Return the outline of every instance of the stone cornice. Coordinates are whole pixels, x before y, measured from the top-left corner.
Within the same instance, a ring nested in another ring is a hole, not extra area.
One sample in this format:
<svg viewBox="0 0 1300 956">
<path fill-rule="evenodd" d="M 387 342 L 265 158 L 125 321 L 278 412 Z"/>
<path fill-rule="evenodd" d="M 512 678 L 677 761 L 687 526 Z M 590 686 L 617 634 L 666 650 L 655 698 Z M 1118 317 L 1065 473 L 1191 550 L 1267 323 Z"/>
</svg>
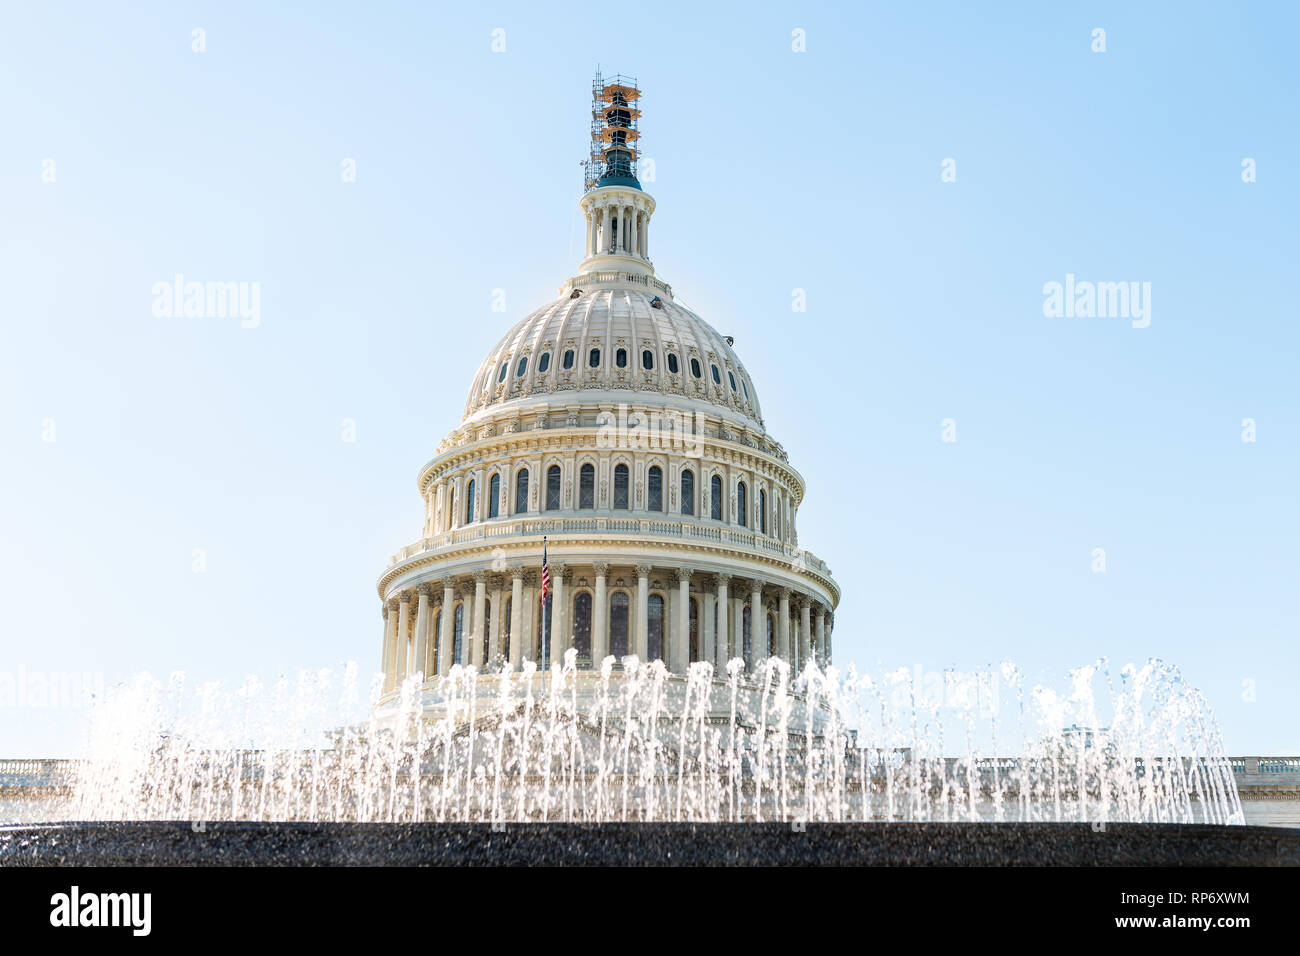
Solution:
<svg viewBox="0 0 1300 956">
<path fill-rule="evenodd" d="M 827 606 L 827 626 L 830 622 L 830 608 L 838 603 L 842 591 L 833 579 L 809 567 L 793 565 L 788 559 L 719 542 L 619 535 L 603 536 L 552 536 L 551 550 L 561 551 L 568 564 L 589 563 L 597 565 L 633 566 L 648 559 L 658 564 L 689 564 L 697 573 L 726 574 L 730 583 L 741 578 L 742 585 L 732 589 L 747 599 L 752 587 L 749 582 L 756 578 L 765 586 L 783 580 L 793 587 L 802 581 L 806 590 L 815 590 L 814 606 Z M 529 537 L 480 539 L 440 550 L 418 552 L 388 568 L 376 583 L 381 600 L 392 582 L 403 576 L 427 571 L 434 579 L 441 564 L 472 565 L 478 560 L 489 567 L 502 551 L 528 553 L 529 565 L 510 565 L 511 574 L 527 574 L 532 562 L 540 565 L 540 540 Z M 455 575 L 469 575 L 474 567 L 461 567 Z M 635 550 L 635 555 L 617 555 L 617 549 Z M 748 571 L 743 565 L 756 565 L 763 570 Z M 707 566 L 711 561 L 721 564 L 722 568 Z M 592 551 L 592 559 L 582 554 L 584 550 Z"/>
</svg>

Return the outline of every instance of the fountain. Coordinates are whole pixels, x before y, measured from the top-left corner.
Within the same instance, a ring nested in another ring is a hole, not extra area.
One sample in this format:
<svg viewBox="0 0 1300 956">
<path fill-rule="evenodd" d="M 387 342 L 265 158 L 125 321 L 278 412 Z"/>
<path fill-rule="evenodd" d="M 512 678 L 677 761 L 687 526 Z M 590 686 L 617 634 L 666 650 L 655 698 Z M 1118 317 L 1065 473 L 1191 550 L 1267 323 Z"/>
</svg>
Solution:
<svg viewBox="0 0 1300 956">
<path fill-rule="evenodd" d="M 512 831 L 511 846 L 522 855 L 552 852 L 528 842 L 557 827 L 598 833 L 618 859 L 647 852 L 646 835 L 684 827 L 706 844 L 718 840 L 742 856 L 778 834 L 823 832 L 805 851 L 840 858 L 847 846 L 911 860 L 922 840 L 949 850 L 979 835 L 960 859 L 1003 859 L 1090 842 L 1098 861 L 1158 859 L 1134 834 L 1198 834 L 1202 851 L 1209 833 L 1249 832 L 1215 720 L 1203 697 L 1172 666 L 1155 659 L 1112 672 L 1105 660 L 1071 671 L 1066 688 L 1030 687 L 1015 665 L 923 681 L 907 669 L 873 675 L 810 665 L 797 675 L 778 657 L 748 671 L 735 659 L 720 676 L 704 661 L 675 676 L 660 664 L 606 658 L 598 671 L 579 670 L 572 650 L 544 676 L 532 662 L 487 673 L 461 666 L 428 685 L 414 676 L 384 705 L 381 676 L 364 689 L 356 667 L 309 672 L 265 686 L 252 677 L 231 693 L 212 683 L 189 689 L 179 673 L 164 683 L 145 675 L 113 689 L 93 716 L 73 792 L 62 807 L 61 852 L 100 859 L 118 827 L 130 827 L 131 845 L 168 856 L 211 853 L 215 834 L 242 841 L 284 828 L 308 852 L 327 836 L 331 853 L 388 860 L 421 844 L 419 834 L 455 834 L 456 853 L 472 854 Z M 0 830 L 0 860 L 41 859 L 42 827 Z M 1261 858 L 1270 859 L 1283 837 L 1271 832 Z M 339 850 L 340 833 L 365 841 Z M 266 852 L 256 839 L 241 852 Z"/>
</svg>

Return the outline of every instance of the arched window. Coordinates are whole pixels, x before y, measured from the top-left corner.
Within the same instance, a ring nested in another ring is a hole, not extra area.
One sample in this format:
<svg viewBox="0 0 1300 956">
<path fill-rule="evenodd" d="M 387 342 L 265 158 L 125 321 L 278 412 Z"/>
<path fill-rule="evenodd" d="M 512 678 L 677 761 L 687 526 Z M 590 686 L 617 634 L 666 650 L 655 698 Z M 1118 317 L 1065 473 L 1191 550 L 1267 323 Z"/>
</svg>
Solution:
<svg viewBox="0 0 1300 956">
<path fill-rule="evenodd" d="M 560 506 L 561 476 L 561 468 L 557 465 L 553 465 L 548 468 L 547 475 L 546 498 L 546 510 L 559 510 Z"/>
<path fill-rule="evenodd" d="M 664 598 L 657 594 L 651 594 L 648 599 L 647 636 L 647 658 L 651 661 L 665 659 L 665 651 L 663 638 L 664 634 Z"/>
<path fill-rule="evenodd" d="M 751 669 L 753 661 L 752 618 L 752 608 L 748 603 L 743 607 L 742 618 L 742 655 L 746 670 Z"/>
<path fill-rule="evenodd" d="M 694 473 L 688 469 L 684 469 L 681 474 L 680 484 L 681 500 L 681 513 L 685 515 L 694 515 Z"/>
<path fill-rule="evenodd" d="M 579 662 L 586 664 L 592 664 L 591 631 L 591 622 L 592 600 L 590 593 L 584 591 L 577 594 L 574 600 L 573 631 L 573 645 L 576 650 Z"/>
<path fill-rule="evenodd" d="M 499 383 L 503 382 L 506 376 L 508 368 L 508 361 L 502 363 L 499 372 L 497 382 Z"/>
<path fill-rule="evenodd" d="M 475 518 L 476 493 L 476 483 L 472 478 L 467 485 L 467 491 L 465 501 L 465 518 L 464 520 L 466 524 L 473 522 Z"/>
<path fill-rule="evenodd" d="M 500 473 L 494 473 L 491 477 L 489 487 L 489 518 L 495 518 L 499 516 L 500 488 Z"/>
<path fill-rule="evenodd" d="M 714 364 L 711 367 L 711 372 L 713 380 L 716 385 L 721 385 L 721 380 L 718 365 Z"/>
<path fill-rule="evenodd" d="M 453 663 L 465 663 L 462 657 L 464 630 L 464 603 L 456 605 L 454 613 L 453 632 Z"/>
<path fill-rule="evenodd" d="M 701 367 L 698 359 L 692 357 L 690 363 L 691 371 L 694 378 L 698 379 L 702 377 Z"/>
<path fill-rule="evenodd" d="M 742 526 L 747 526 L 747 490 L 744 481 L 738 483 L 737 490 L 737 523 Z"/>
<path fill-rule="evenodd" d="M 526 371 L 528 361 L 527 356 L 524 356 L 519 359 L 516 372 L 516 377 L 523 377 Z"/>
<path fill-rule="evenodd" d="M 678 374 L 679 370 L 679 365 L 677 356 L 673 353 L 669 353 L 667 356 L 667 361 L 668 371 L 672 374 Z"/>
<path fill-rule="evenodd" d="M 601 355 L 599 348 L 592 348 L 589 353 L 589 366 L 592 368 L 599 368 Z"/>
<path fill-rule="evenodd" d="M 723 508 L 722 497 L 723 491 L 721 477 L 715 474 L 711 479 L 711 518 L 714 520 L 723 520 Z"/>
<path fill-rule="evenodd" d="M 689 660 L 693 662 L 703 660 L 699 622 L 699 600 L 691 598 L 689 604 Z"/>
<path fill-rule="evenodd" d="M 766 493 L 764 489 L 760 489 L 758 504 L 759 510 L 758 521 L 760 534 L 767 534 L 767 504 Z"/>
<path fill-rule="evenodd" d="M 733 393 L 739 391 L 736 384 L 736 380 L 733 373 L 729 369 L 728 376 L 731 388 Z"/>
<path fill-rule="evenodd" d="M 629 507 L 629 470 L 627 464 L 620 464 L 615 467 L 614 474 L 614 495 L 613 508 L 626 511 Z"/>
<path fill-rule="evenodd" d="M 619 590 L 610 597 L 610 637 L 609 653 L 620 660 L 628 654 L 628 638 L 629 602 L 627 593 Z"/>
<path fill-rule="evenodd" d="M 527 467 L 519 470 L 516 477 L 515 514 L 522 514 L 528 512 L 529 473 Z"/>
<path fill-rule="evenodd" d="M 564 354 L 562 365 L 563 369 L 568 370 L 572 369 L 575 357 L 573 349 L 567 349 Z"/>
<path fill-rule="evenodd" d="M 642 361 L 643 369 L 648 370 L 652 370 L 654 366 L 654 358 L 652 350 L 643 350 L 642 357 Z"/>
<path fill-rule="evenodd" d="M 777 654 L 776 641 L 776 619 L 774 614 L 769 613 L 767 616 L 767 643 L 766 652 L 767 656 L 773 656 Z"/>
<path fill-rule="evenodd" d="M 579 509 L 594 509 L 594 490 L 595 486 L 594 475 L 595 470 L 593 464 L 587 463 L 582 466 L 580 470 L 579 493 Z"/>
<path fill-rule="evenodd" d="M 550 353 L 546 352 L 540 357 L 538 365 L 538 373 L 545 373 L 549 370 L 550 357 Z"/>
<path fill-rule="evenodd" d="M 628 363 L 628 359 L 627 350 L 624 348 L 619 348 L 616 352 L 616 366 L 619 368 L 625 368 Z"/>
<path fill-rule="evenodd" d="M 662 469 L 657 466 L 652 466 L 649 470 L 647 482 L 648 500 L 648 511 L 663 511 L 662 476 Z"/>
</svg>

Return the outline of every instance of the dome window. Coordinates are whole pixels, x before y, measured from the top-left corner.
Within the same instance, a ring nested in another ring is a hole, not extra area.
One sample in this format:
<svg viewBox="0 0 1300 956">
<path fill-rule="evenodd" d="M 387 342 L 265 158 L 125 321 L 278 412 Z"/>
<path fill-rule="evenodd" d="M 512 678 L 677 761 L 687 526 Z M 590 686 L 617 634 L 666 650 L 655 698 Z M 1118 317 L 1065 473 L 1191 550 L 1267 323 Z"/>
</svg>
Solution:
<svg viewBox="0 0 1300 956">
<path fill-rule="evenodd" d="M 697 358 L 691 358 L 690 362 L 691 370 L 693 377 L 697 379 L 701 378 L 702 374 L 700 364 Z"/>
<path fill-rule="evenodd" d="M 549 352 L 545 352 L 539 360 L 538 369 L 538 373 L 545 373 L 548 371 L 550 362 L 550 356 Z"/>
<path fill-rule="evenodd" d="M 712 364 L 711 367 L 712 379 L 716 385 L 721 385 L 721 380 L 719 370 L 716 364 Z"/>
<path fill-rule="evenodd" d="M 614 485 L 613 508 L 619 510 L 627 510 L 629 506 L 629 470 L 627 464 L 618 464 L 614 471 Z"/>
<path fill-rule="evenodd" d="M 594 348 L 590 350 L 589 357 L 589 366 L 592 368 L 597 368 L 600 364 L 601 354 L 599 348 Z"/>
<path fill-rule="evenodd" d="M 662 470 L 657 466 L 653 466 L 649 469 L 647 482 L 648 498 L 648 511 L 663 511 L 663 479 Z"/>
<path fill-rule="evenodd" d="M 621 348 L 616 351 L 616 364 L 618 368 L 626 368 L 628 363 L 627 349 Z"/>
<path fill-rule="evenodd" d="M 736 381 L 733 373 L 729 371 L 728 374 L 731 390 L 734 392 L 738 391 Z"/>
<path fill-rule="evenodd" d="M 667 360 L 668 371 L 672 374 L 678 374 L 679 370 L 679 366 L 677 356 L 673 353 L 668 353 Z"/>
<path fill-rule="evenodd" d="M 654 366 L 654 359 L 653 352 L 647 349 L 642 352 L 642 365 L 644 370 L 653 370 Z"/>
<path fill-rule="evenodd" d="M 516 377 L 521 377 L 525 374 L 527 366 L 527 355 L 519 359 L 516 373 Z"/>
<path fill-rule="evenodd" d="M 503 382 L 506 376 L 508 368 L 508 362 L 503 362 L 500 368 L 497 381 L 499 383 Z"/>
<path fill-rule="evenodd" d="M 568 370 L 573 368 L 575 357 L 574 349 L 569 349 L 565 351 L 562 362 L 563 369 Z"/>
</svg>

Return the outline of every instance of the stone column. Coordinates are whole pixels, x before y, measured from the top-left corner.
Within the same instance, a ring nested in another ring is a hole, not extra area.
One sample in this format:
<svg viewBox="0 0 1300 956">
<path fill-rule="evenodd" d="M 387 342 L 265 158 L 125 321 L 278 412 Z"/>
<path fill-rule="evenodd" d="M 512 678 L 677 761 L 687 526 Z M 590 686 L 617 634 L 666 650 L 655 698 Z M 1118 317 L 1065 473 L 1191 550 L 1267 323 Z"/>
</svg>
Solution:
<svg viewBox="0 0 1300 956">
<path fill-rule="evenodd" d="M 418 605 L 415 629 L 416 633 L 415 658 L 413 670 L 421 675 L 421 682 L 427 675 L 427 632 L 429 621 L 429 587 L 426 583 L 418 586 Z"/>
<path fill-rule="evenodd" d="M 438 671 L 440 675 L 448 675 L 454 663 L 452 654 L 453 650 L 453 639 L 455 596 L 454 578 L 450 576 L 445 576 L 440 579 L 443 586 L 443 599 L 440 626 L 440 638 Z"/>
<path fill-rule="evenodd" d="M 756 664 L 770 653 L 767 646 L 767 626 L 762 604 L 762 593 L 764 582 L 761 578 L 754 578 L 751 585 L 751 644 L 752 664 Z"/>
<path fill-rule="evenodd" d="M 677 571 L 678 594 L 677 625 L 674 637 L 670 669 L 676 673 L 686 673 L 689 663 L 690 584 L 693 568 L 683 568 Z"/>
<path fill-rule="evenodd" d="M 700 632 L 701 636 L 700 647 L 700 660 L 714 662 L 716 657 L 715 651 L 716 631 L 714 624 L 714 609 L 716 605 L 716 595 L 710 591 L 706 590 L 701 594 L 701 611 Z"/>
<path fill-rule="evenodd" d="M 825 644 L 826 648 L 825 653 L 825 658 L 826 666 L 830 666 L 833 662 L 833 640 L 834 618 L 832 613 L 826 629 Z"/>
<path fill-rule="evenodd" d="M 552 608 L 550 638 L 550 649 L 551 661 L 562 664 L 565 652 L 571 645 L 571 635 L 568 630 L 565 597 L 565 578 L 568 572 L 565 563 L 551 564 L 551 575 L 553 592 L 551 598 Z"/>
<path fill-rule="evenodd" d="M 733 603 L 732 613 L 733 619 L 733 634 L 731 654 L 732 658 L 743 658 L 743 616 L 745 601 L 744 597 L 738 594 Z"/>
<path fill-rule="evenodd" d="M 384 602 L 381 606 L 381 618 L 383 623 L 381 649 L 381 669 L 384 676 L 384 689 L 388 690 L 390 686 L 390 675 L 394 672 L 393 665 L 393 657 L 394 641 L 392 636 L 395 632 L 396 621 L 394 617 L 390 622 L 390 617 L 388 604 Z"/>
<path fill-rule="evenodd" d="M 493 588 L 491 596 L 491 619 L 489 631 L 489 662 L 493 662 L 502 655 L 501 638 L 505 603 L 504 592 L 504 578 L 500 575 L 495 575 L 491 578 Z"/>
<path fill-rule="evenodd" d="M 634 635 L 634 652 L 640 661 L 646 662 L 648 653 L 648 606 L 650 566 L 642 564 L 635 567 L 638 580 L 636 615 L 636 625 Z"/>
<path fill-rule="evenodd" d="M 819 605 L 816 614 L 815 624 L 816 644 L 815 652 L 817 665 L 824 668 L 826 663 L 826 656 L 825 652 L 826 646 L 825 611 L 824 607 Z"/>
<path fill-rule="evenodd" d="M 586 238 L 585 247 L 587 256 L 591 255 L 593 227 L 594 217 L 590 208 L 586 217 Z"/>
<path fill-rule="evenodd" d="M 634 206 L 632 209 L 630 219 L 630 230 L 629 253 L 633 255 L 638 255 L 638 224 L 639 210 Z"/>
<path fill-rule="evenodd" d="M 790 589 L 782 586 L 779 591 L 777 634 L 778 648 L 772 651 L 788 662 L 792 660 L 790 636 Z"/>
<path fill-rule="evenodd" d="M 395 685 L 399 686 L 407 674 L 409 654 L 410 601 L 411 593 L 408 589 L 400 594 L 395 663 Z"/>
<path fill-rule="evenodd" d="M 610 565 L 606 562 L 594 562 L 593 567 L 595 579 L 592 618 L 592 650 L 593 666 L 598 669 L 604 659 L 609 653 L 608 624 L 608 602 L 606 590 L 606 580 Z"/>
<path fill-rule="evenodd" d="M 798 664 L 800 668 L 806 667 L 809 659 L 810 651 L 811 619 L 811 600 L 805 596 L 800 599 L 800 620 L 798 658 Z"/>
<path fill-rule="evenodd" d="M 467 658 L 469 663 L 482 667 L 485 663 L 484 657 L 485 621 L 486 584 L 488 576 L 488 572 L 484 570 L 477 570 L 472 573 L 475 582 L 474 603 L 474 616 L 472 645 Z"/>
<path fill-rule="evenodd" d="M 715 639 L 715 661 L 716 671 L 719 676 L 725 675 L 727 662 L 730 654 L 730 633 L 728 629 L 728 613 L 730 606 L 729 590 L 730 574 L 720 573 L 717 576 L 717 633 Z"/>
<path fill-rule="evenodd" d="M 647 212 L 645 220 L 642 224 L 640 232 L 641 242 L 641 256 L 648 259 L 648 229 L 649 213 Z"/>
<path fill-rule="evenodd" d="M 524 570 L 522 566 L 515 565 L 509 568 L 512 579 L 511 617 L 510 634 L 509 660 L 513 669 L 517 670 L 521 668 L 523 658 L 522 654 L 523 622 L 523 576 Z"/>
<path fill-rule="evenodd" d="M 540 609 L 539 572 L 527 569 L 524 573 L 523 614 L 523 633 L 522 652 L 524 657 L 539 664 L 540 640 Z"/>
</svg>

